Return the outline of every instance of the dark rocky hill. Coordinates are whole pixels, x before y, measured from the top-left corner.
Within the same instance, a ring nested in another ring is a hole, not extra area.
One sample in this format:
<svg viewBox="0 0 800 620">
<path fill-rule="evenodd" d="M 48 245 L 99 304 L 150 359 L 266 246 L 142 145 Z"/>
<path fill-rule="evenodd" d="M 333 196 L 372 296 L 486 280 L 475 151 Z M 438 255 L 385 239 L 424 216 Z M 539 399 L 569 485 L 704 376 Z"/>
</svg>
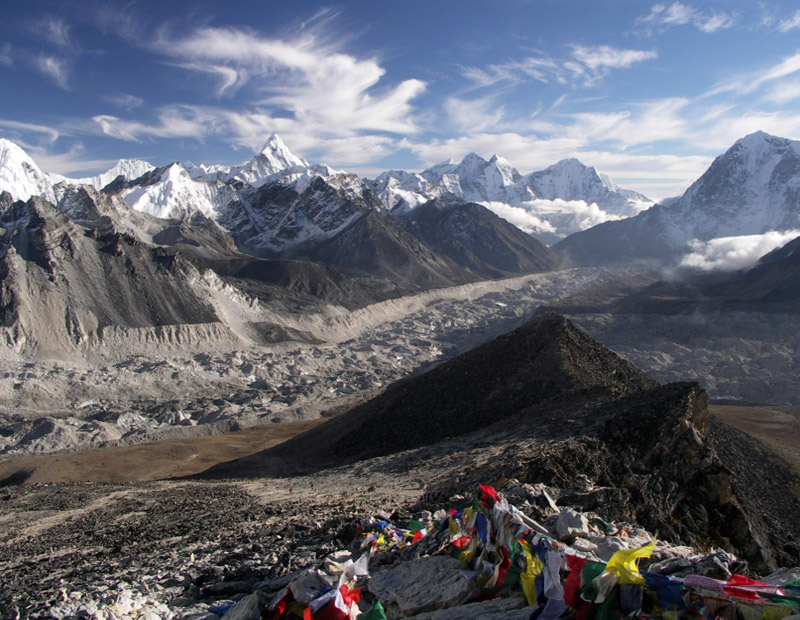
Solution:
<svg viewBox="0 0 800 620">
<path fill-rule="evenodd" d="M 529 235 L 479 204 L 447 201 L 438 198 L 418 207 L 399 220 L 405 229 L 424 241 L 426 245 L 436 252 L 449 258 L 459 265 L 485 278 L 493 278 L 555 270 L 564 265 L 565 260 Z"/>
<path fill-rule="evenodd" d="M 523 423 L 536 424 L 540 412 L 558 407 L 599 402 L 656 386 L 655 381 L 577 329 L 560 315 L 548 314 L 539 317 L 520 328 L 432 369 L 423 375 L 388 389 L 385 393 L 324 425 L 271 450 L 270 456 L 282 456 L 303 465 L 332 465 L 424 446 L 452 437 L 484 429 L 512 416 L 522 416 Z M 370 441 L 361 441 L 369 434 Z"/>
</svg>

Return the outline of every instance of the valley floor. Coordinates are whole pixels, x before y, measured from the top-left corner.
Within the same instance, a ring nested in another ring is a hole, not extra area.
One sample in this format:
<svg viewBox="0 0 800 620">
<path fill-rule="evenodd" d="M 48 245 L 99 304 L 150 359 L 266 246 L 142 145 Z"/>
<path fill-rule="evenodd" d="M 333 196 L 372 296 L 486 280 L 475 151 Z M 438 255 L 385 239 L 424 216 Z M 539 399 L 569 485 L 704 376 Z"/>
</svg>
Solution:
<svg viewBox="0 0 800 620">
<path fill-rule="evenodd" d="M 265 346 L 195 341 L 190 346 L 167 342 L 138 342 L 134 333 L 114 344 L 23 358 L 9 350 L 1 351 L 0 396 L 0 455 L 77 450 L 113 444 L 120 445 L 235 430 L 256 425 L 318 418 L 321 413 L 363 398 L 401 379 L 512 329 L 534 315 L 539 305 L 567 297 L 617 275 L 611 270 L 575 269 L 441 289 L 372 305 L 353 312 L 332 309 L 329 314 L 271 316 L 274 321 L 309 336 L 316 343 L 286 342 Z"/>
</svg>

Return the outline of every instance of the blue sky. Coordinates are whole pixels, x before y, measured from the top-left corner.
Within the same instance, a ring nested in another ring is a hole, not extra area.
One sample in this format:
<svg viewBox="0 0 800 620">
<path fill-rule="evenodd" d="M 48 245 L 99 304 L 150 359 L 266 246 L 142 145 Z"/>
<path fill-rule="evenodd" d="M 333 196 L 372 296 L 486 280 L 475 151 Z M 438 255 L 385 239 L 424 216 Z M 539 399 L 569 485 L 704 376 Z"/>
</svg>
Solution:
<svg viewBox="0 0 800 620">
<path fill-rule="evenodd" d="M 159 166 L 175 160 L 232 164 L 248 159 L 273 131 L 299 156 L 368 175 L 387 168 L 420 169 L 449 157 L 458 160 L 469 152 L 503 155 L 524 174 L 572 155 L 608 174 L 620 184 L 657 198 L 680 192 L 736 139 L 757 130 L 800 139 L 800 11 L 795 3 L 736 0 L 710 2 L 627 0 L 492 0 L 315 3 L 266 0 L 229 3 L 167 0 L 119 2 L 11 0 L 3 3 L 0 38 L 0 135 L 23 145 L 45 171 L 79 175 L 105 170 L 121 157 L 141 157 Z"/>
</svg>

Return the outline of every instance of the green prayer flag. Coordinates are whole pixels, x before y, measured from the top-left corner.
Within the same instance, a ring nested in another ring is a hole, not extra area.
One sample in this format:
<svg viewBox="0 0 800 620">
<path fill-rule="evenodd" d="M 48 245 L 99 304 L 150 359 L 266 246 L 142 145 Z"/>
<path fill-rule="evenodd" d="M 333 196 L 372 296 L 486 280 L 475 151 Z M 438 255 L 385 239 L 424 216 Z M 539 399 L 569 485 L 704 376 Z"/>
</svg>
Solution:
<svg viewBox="0 0 800 620">
<path fill-rule="evenodd" d="M 386 617 L 385 611 L 380 601 L 377 601 L 370 609 L 359 616 L 359 620 L 387 620 L 387 615 Z"/>
<path fill-rule="evenodd" d="M 583 584 L 580 590 L 581 599 L 588 601 L 593 602 L 599 593 L 594 586 L 593 580 L 604 572 L 606 567 L 606 563 L 599 562 L 588 560 L 585 564 L 581 574 L 582 578 L 581 580 Z"/>
</svg>

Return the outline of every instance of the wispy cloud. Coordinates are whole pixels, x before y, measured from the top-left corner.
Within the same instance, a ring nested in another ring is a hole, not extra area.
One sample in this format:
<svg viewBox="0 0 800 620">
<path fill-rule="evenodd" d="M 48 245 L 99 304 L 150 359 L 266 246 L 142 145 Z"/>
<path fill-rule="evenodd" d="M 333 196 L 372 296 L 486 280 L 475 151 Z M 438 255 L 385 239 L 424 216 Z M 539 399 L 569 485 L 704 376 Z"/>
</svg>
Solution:
<svg viewBox="0 0 800 620">
<path fill-rule="evenodd" d="M 490 130 L 496 130 L 504 124 L 505 108 L 493 95 L 480 98 L 467 100 L 452 96 L 444 101 L 444 109 L 448 122 L 456 131 L 479 132 Z"/>
<path fill-rule="evenodd" d="M 412 135 L 419 132 L 413 102 L 426 88 L 425 81 L 409 79 L 393 84 L 385 82 L 385 70 L 376 59 L 355 57 L 342 51 L 337 42 L 331 42 L 330 31 L 324 36 L 317 31 L 321 23 L 327 25 L 335 15 L 326 10 L 318 14 L 294 35 L 284 38 L 271 38 L 240 28 L 198 28 L 180 36 L 163 27 L 147 46 L 167 59 L 170 64 L 181 69 L 209 75 L 215 84 L 217 95 L 234 103 L 224 106 L 161 106 L 152 121 L 128 120 L 109 114 L 94 116 L 94 123 L 104 134 L 133 142 L 160 137 L 227 137 L 233 145 L 256 149 L 270 132 L 279 131 L 300 153 L 306 148 L 339 157 L 338 161 L 362 163 L 367 156 L 378 157 L 388 154 L 397 139 L 384 134 Z"/>
<path fill-rule="evenodd" d="M 782 32 L 788 32 L 793 30 L 800 29 L 800 10 L 797 10 L 792 16 L 786 19 L 780 21 L 778 25 L 778 30 Z"/>
<path fill-rule="evenodd" d="M 54 45 L 61 48 L 75 48 L 76 44 L 71 35 L 71 26 L 61 19 L 53 16 L 45 16 L 36 26 L 37 32 L 47 40 Z"/>
<path fill-rule="evenodd" d="M 220 124 L 219 114 L 216 110 L 203 108 L 198 106 L 177 105 L 159 107 L 154 121 L 150 122 L 125 120 L 112 115 L 97 115 L 91 119 L 103 134 L 126 141 L 139 142 L 149 138 L 191 138 L 202 139 L 214 134 L 218 131 Z"/>
<path fill-rule="evenodd" d="M 588 86 L 607 76 L 612 69 L 627 69 L 641 62 L 657 58 L 657 52 L 653 50 L 637 50 L 617 48 L 605 45 L 593 46 L 573 45 L 570 56 L 558 60 L 546 55 L 530 56 L 500 64 L 491 64 L 485 67 L 462 67 L 461 73 L 477 87 L 489 87 L 502 82 L 511 83 L 520 83 L 532 80 L 547 84 L 555 84 L 566 85 L 576 81 Z"/>
<path fill-rule="evenodd" d="M 47 137 L 47 142 L 51 144 L 55 142 L 60 136 L 60 132 L 58 129 L 38 124 L 29 123 L 6 119 L 0 119 L 0 128 L 14 132 L 14 139 L 21 141 L 17 136 L 22 136 L 30 134 L 35 134 Z"/>
<path fill-rule="evenodd" d="M 69 176 L 78 176 L 84 174 L 92 174 L 110 169 L 117 161 L 112 159 L 103 159 L 87 158 L 84 145 L 77 141 L 67 151 L 54 153 L 50 150 L 37 147 L 28 147 L 28 153 L 43 171 Z"/>
<path fill-rule="evenodd" d="M 677 26 L 691 25 L 706 33 L 712 33 L 733 27 L 736 23 L 736 15 L 718 11 L 704 12 L 690 5 L 679 2 L 674 2 L 670 4 L 656 4 L 652 6 L 649 14 L 636 20 L 637 25 L 644 26 L 649 33 L 654 29 L 664 29 Z"/>
<path fill-rule="evenodd" d="M 613 69 L 627 69 L 638 63 L 657 58 L 659 54 L 654 50 L 636 50 L 615 48 L 607 45 L 593 46 L 586 46 L 574 45 L 572 49 L 572 57 L 582 66 L 587 68 L 590 75 L 590 81 L 595 81 L 604 77 Z"/>
<path fill-rule="evenodd" d="M 479 87 L 485 87 L 492 86 L 500 82 L 520 82 L 532 80 L 547 84 L 552 83 L 566 84 L 567 79 L 567 72 L 564 65 L 545 55 L 529 57 L 500 64 L 491 64 L 485 67 L 464 66 L 461 70 L 462 75 Z"/>
<path fill-rule="evenodd" d="M 265 38 L 253 33 L 233 28 L 201 28 L 184 37 L 172 37 L 164 32 L 154 46 L 163 54 L 175 59 L 187 69 L 209 73 L 217 77 L 219 95 L 251 82 L 260 103 L 264 106 L 291 112 L 295 119 L 315 130 L 330 132 L 332 128 L 354 132 L 365 130 L 411 133 L 419 131 L 411 117 L 411 101 L 425 90 L 425 83 L 415 79 L 406 80 L 393 87 L 377 88 L 386 71 L 375 60 L 355 58 L 317 40 L 312 32 L 294 40 L 282 40 Z"/>
<path fill-rule="evenodd" d="M 69 78 L 69 69 L 67 61 L 62 58 L 42 54 L 35 59 L 35 64 L 38 70 L 44 75 L 55 81 L 58 86 L 65 90 L 69 90 L 68 80 Z"/>
<path fill-rule="evenodd" d="M 756 71 L 735 75 L 714 87 L 700 97 L 707 98 L 723 94 L 735 93 L 740 95 L 753 93 L 765 85 L 770 85 L 774 82 L 792 75 L 800 71 L 800 51 L 793 55 L 785 58 L 781 62 Z"/>
</svg>

